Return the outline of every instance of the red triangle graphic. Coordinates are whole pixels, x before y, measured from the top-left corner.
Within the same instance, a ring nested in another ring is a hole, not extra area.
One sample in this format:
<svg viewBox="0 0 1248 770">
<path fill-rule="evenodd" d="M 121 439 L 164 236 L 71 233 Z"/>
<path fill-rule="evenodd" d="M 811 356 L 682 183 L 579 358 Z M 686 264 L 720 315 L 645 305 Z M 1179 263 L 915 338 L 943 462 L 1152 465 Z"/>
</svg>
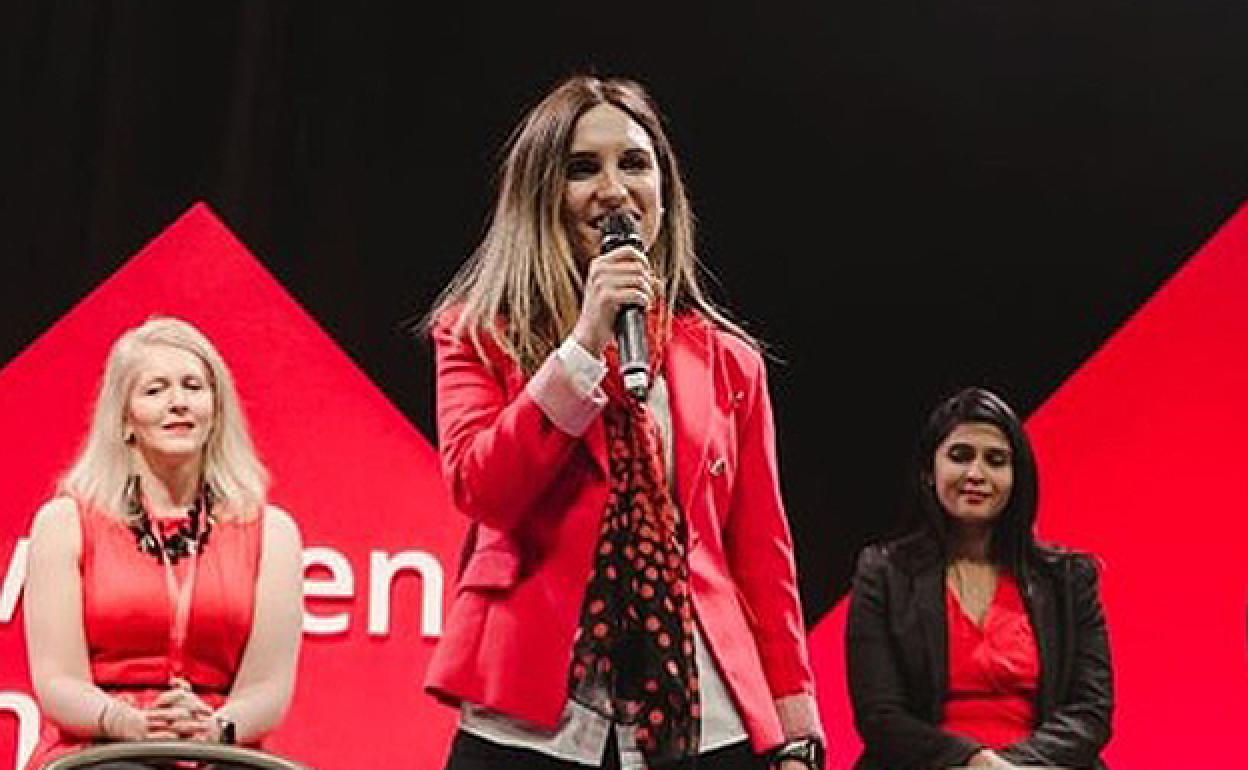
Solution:
<svg viewBox="0 0 1248 770">
<path fill-rule="evenodd" d="M 1041 468 L 1040 536 L 1103 557 L 1102 592 L 1108 616 L 1117 688 L 1114 736 L 1104 757 L 1110 766 L 1139 770 L 1169 770 L 1174 767 L 1231 767 L 1226 743 L 1248 719 L 1248 649 L 1244 633 L 1248 591 L 1248 337 L 1248 207 L 1244 207 L 1027 422 Z M 820 686 L 821 709 L 833 749 L 829 767 L 850 766 L 860 750 L 846 693 L 843 650 L 846 603 L 842 602 L 811 632 L 812 656 Z"/>
<path fill-rule="evenodd" d="M 0 449 L 0 461 L 6 468 L 0 492 L 0 578 L 35 509 L 50 495 L 57 474 L 69 463 L 83 435 L 107 350 L 119 333 L 154 314 L 176 315 L 194 323 L 218 345 L 235 375 L 260 452 L 275 479 L 271 498 L 299 520 L 306 546 L 327 546 L 344 555 L 354 575 L 352 598 L 308 602 L 317 614 L 348 612 L 348 630 L 334 636 L 306 636 L 294 706 L 270 747 L 319 767 L 440 767 L 456 715 L 421 693 L 421 682 L 435 639 L 422 637 L 421 578 L 409 569 L 394 580 L 388 635 L 368 634 L 369 611 L 388 602 L 382 585 L 380 603 L 370 598 L 370 554 L 418 551 L 431 555 L 446 573 L 453 573 L 465 521 L 451 509 L 440 475 L 436 450 L 203 204 L 193 207 L 0 372 L 0 422 L 9 438 Z M 0 690 L 29 690 L 20 620 L 0 624 Z M 0 768 L 12 754 L 0 748 Z"/>
</svg>

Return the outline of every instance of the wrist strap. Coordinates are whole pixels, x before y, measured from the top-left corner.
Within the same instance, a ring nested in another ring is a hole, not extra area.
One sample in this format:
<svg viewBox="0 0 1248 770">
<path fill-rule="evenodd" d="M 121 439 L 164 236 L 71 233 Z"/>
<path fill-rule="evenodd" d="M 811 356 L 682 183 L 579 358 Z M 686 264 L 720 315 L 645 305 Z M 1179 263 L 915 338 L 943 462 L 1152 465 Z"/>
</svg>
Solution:
<svg viewBox="0 0 1248 770">
<path fill-rule="evenodd" d="M 224 745 L 235 745 L 237 740 L 237 731 L 235 723 L 231 720 L 225 717 L 218 715 L 213 715 L 218 727 L 218 742 Z"/>
<path fill-rule="evenodd" d="M 779 767 L 783 761 L 796 761 L 801 763 L 811 770 L 825 770 L 826 762 L 826 751 L 821 739 L 816 736 L 809 736 L 788 741 L 773 752 L 769 765 L 773 769 Z"/>
</svg>

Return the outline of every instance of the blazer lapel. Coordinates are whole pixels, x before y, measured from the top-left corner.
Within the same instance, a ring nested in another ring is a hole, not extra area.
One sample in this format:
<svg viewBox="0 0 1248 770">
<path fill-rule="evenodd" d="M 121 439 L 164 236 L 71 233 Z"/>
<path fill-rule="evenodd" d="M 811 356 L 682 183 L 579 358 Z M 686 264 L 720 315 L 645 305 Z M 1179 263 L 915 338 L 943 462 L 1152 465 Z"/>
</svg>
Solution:
<svg viewBox="0 0 1248 770">
<path fill-rule="evenodd" d="M 923 643 L 926 650 L 932 697 L 933 720 L 939 721 L 943 702 L 948 686 L 948 629 L 943 565 L 942 560 L 936 559 L 925 564 L 915 577 L 915 599 L 920 617 L 920 627 L 923 631 Z"/>
<path fill-rule="evenodd" d="M 1040 663 L 1040 676 L 1037 711 L 1042 719 L 1053 702 L 1058 675 L 1058 662 L 1056 658 L 1058 625 L 1052 581 L 1048 579 L 1048 570 L 1043 567 L 1028 569 L 1023 584 L 1023 596 L 1030 622 L 1035 636 Z"/>
<path fill-rule="evenodd" d="M 713 348 L 711 329 L 705 324 L 690 319 L 678 318 L 673 321 L 671 339 L 665 352 L 667 360 L 664 372 L 667 381 L 672 423 L 676 499 L 691 525 L 691 533 L 706 526 L 706 511 L 695 505 L 697 486 L 706 479 L 701 470 L 705 466 L 713 409 L 716 402 L 712 364 Z"/>
</svg>

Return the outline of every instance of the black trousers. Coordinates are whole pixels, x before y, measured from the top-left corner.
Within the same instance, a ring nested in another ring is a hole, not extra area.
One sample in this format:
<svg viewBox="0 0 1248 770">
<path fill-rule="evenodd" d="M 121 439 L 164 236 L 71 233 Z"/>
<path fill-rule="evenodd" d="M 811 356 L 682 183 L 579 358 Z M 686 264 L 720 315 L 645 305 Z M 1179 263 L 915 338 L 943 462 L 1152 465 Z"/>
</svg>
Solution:
<svg viewBox="0 0 1248 770">
<path fill-rule="evenodd" d="M 587 766 L 562 760 L 531 750 L 503 746 L 460 730 L 455 736 L 445 770 L 584 770 Z M 753 754 L 747 740 L 743 742 L 702 754 L 671 770 L 767 770 L 767 759 Z M 611 730 L 600 770 L 620 770 L 619 757 L 614 730 Z"/>
</svg>

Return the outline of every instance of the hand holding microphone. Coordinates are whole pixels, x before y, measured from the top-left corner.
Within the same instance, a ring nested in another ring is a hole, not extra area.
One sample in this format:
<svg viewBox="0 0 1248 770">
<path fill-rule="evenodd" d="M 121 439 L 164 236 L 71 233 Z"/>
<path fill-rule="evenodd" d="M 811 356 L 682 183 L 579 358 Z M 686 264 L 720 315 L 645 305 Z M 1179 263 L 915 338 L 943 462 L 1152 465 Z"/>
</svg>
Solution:
<svg viewBox="0 0 1248 770">
<path fill-rule="evenodd" d="M 649 364 L 645 333 L 645 312 L 658 295 L 658 283 L 649 270 L 649 262 L 642 250 L 643 244 L 636 222 L 630 214 L 618 209 L 609 213 L 600 225 L 603 236 L 601 256 L 590 262 L 581 313 L 574 332 L 577 341 L 592 354 L 600 356 L 612 338 L 616 339 L 620 349 L 621 373 L 624 377 L 626 389 L 637 398 L 645 399 L 650 383 Z"/>
</svg>

